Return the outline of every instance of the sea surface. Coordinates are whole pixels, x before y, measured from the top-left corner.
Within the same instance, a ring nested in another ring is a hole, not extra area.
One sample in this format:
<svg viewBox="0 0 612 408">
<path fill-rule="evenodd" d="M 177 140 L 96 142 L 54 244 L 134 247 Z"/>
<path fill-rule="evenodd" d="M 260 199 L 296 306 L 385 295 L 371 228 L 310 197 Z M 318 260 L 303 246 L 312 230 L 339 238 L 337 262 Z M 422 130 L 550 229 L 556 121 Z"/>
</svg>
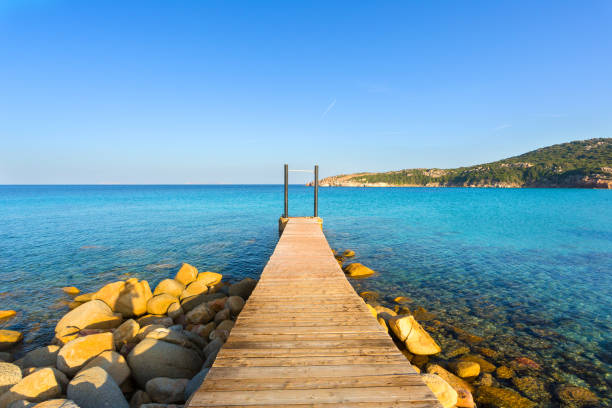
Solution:
<svg viewBox="0 0 612 408">
<path fill-rule="evenodd" d="M 609 405 L 612 382 L 612 191 L 559 189 L 400 188 L 320 188 L 319 215 L 324 218 L 324 230 L 332 248 L 355 250 L 355 260 L 378 271 L 373 277 L 352 282 L 357 290 L 378 291 L 381 303 L 393 308 L 395 296 L 409 296 L 411 310 L 421 307 L 430 313 L 423 323 L 444 348 L 458 346 L 457 328 L 484 339 L 471 349 L 488 348 L 499 354 L 489 359 L 496 364 L 514 365 L 517 358 L 528 358 L 537 365 L 520 374 L 535 378 L 540 386 L 522 391 L 544 406 L 555 406 L 554 389 L 558 384 L 575 384 L 595 391 L 603 405 Z M 61 287 L 73 285 L 88 293 L 111 281 L 131 277 L 147 279 L 152 286 L 175 273 L 182 262 L 224 274 L 226 279 L 257 278 L 277 242 L 279 217 L 283 210 L 283 186 L 0 186 L 0 309 L 16 309 L 18 317 L 0 323 L 0 327 L 24 331 L 25 339 L 17 354 L 50 342 L 56 321 L 68 310 Z M 313 188 L 291 185 L 289 210 L 291 216 L 312 215 Z"/>
</svg>

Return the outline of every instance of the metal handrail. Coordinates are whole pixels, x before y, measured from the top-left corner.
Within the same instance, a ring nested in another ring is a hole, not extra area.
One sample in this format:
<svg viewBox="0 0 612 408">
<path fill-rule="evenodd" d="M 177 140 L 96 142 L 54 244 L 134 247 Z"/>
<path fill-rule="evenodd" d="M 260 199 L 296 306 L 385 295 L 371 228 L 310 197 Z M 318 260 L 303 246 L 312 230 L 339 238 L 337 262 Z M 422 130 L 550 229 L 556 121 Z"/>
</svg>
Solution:
<svg viewBox="0 0 612 408">
<path fill-rule="evenodd" d="M 292 170 L 289 169 L 288 164 L 284 164 L 284 211 L 283 218 L 289 218 L 288 209 L 288 174 L 291 170 L 291 172 L 314 172 L 314 217 L 318 217 L 318 202 L 319 172 L 318 165 L 314 165 L 314 171 L 310 170 L 300 170 L 296 169 Z"/>
</svg>

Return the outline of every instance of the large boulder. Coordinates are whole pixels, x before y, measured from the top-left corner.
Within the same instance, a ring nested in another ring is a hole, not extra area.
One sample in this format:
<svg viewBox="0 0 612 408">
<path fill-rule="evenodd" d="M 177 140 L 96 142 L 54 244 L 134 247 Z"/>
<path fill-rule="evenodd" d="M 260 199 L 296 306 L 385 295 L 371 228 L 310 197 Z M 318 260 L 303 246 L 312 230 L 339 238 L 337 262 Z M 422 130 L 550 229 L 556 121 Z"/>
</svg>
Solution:
<svg viewBox="0 0 612 408">
<path fill-rule="evenodd" d="M 213 286 L 221 282 L 222 278 L 222 274 L 215 273 L 213 272 L 208 271 L 200 273 L 199 273 L 196 279 L 198 281 L 202 282 L 207 286 Z"/>
<path fill-rule="evenodd" d="M 344 266 L 344 271 L 349 277 L 356 278 L 360 278 L 367 277 L 373 275 L 375 271 L 359 263 L 352 263 Z"/>
<path fill-rule="evenodd" d="M 422 374 L 421 377 L 426 384 L 440 402 L 444 408 L 450 408 L 455 406 L 458 399 L 457 392 L 447 383 L 440 377 L 434 374 Z"/>
<path fill-rule="evenodd" d="M 60 349 L 57 358 L 57 368 L 68 375 L 73 376 L 92 359 L 105 351 L 114 350 L 113 336 L 112 333 L 99 333 L 77 338 L 69 342 Z"/>
<path fill-rule="evenodd" d="M 147 311 L 147 302 L 152 296 L 152 294 L 148 282 L 145 280 L 139 281 L 135 278 L 125 281 L 125 286 L 116 302 L 116 306 L 112 309 L 116 312 L 121 313 L 123 317 L 130 317 L 144 315 Z"/>
<path fill-rule="evenodd" d="M 388 319 L 388 323 L 391 329 L 400 341 L 405 343 L 407 348 L 411 353 L 419 355 L 430 355 L 439 353 L 441 349 L 435 341 L 420 325 L 411 314 L 407 316 L 395 316 Z"/>
<path fill-rule="evenodd" d="M 140 325 L 136 321 L 132 319 L 128 319 L 119 326 L 113 333 L 113 341 L 117 349 L 120 349 L 123 345 L 128 343 L 135 342 L 138 333 L 140 329 Z"/>
<path fill-rule="evenodd" d="M 57 380 L 53 370 L 50 368 L 42 368 L 25 377 L 21 381 L 14 385 L 6 392 L 0 396 L 0 408 L 7 408 L 13 401 L 25 400 L 33 402 L 40 402 L 60 396 L 61 392 L 61 386 Z"/>
<path fill-rule="evenodd" d="M 49 346 L 37 348 L 27 353 L 20 359 L 14 363 L 23 368 L 34 367 L 43 367 L 54 366 L 56 363 L 57 355 L 60 349 L 60 347 L 56 345 L 49 345 Z"/>
<path fill-rule="evenodd" d="M 251 293 L 254 289 L 257 283 L 257 281 L 251 278 L 245 278 L 238 283 L 232 284 L 229 288 L 229 296 L 239 296 L 244 299 L 248 299 Z"/>
<path fill-rule="evenodd" d="M 55 332 L 58 333 L 65 329 L 76 328 L 80 330 L 85 329 L 104 329 L 115 328 L 121 324 L 122 318 L 120 314 L 114 314 L 109 306 L 101 300 L 92 300 L 74 309 L 66 314 L 56 325 Z"/>
<path fill-rule="evenodd" d="M 185 262 L 177 273 L 174 279 L 186 285 L 196 280 L 198 273 L 198 269 L 193 266 Z"/>
<path fill-rule="evenodd" d="M 198 281 L 196 280 L 188 285 L 182 293 L 179 298 L 184 299 L 203 294 L 206 294 L 208 291 L 208 287 L 204 281 Z"/>
<path fill-rule="evenodd" d="M 166 293 L 162 293 L 154 296 L 150 298 L 147 304 L 147 313 L 155 315 L 162 315 L 166 314 L 170 306 L 175 303 L 179 303 L 179 299 L 171 295 Z"/>
<path fill-rule="evenodd" d="M 17 365 L 9 363 L 0 362 L 0 395 L 22 380 L 22 374 L 21 369 Z"/>
<path fill-rule="evenodd" d="M 129 408 L 129 404 L 123 395 L 119 387 L 108 373 L 102 367 L 92 367 L 79 373 L 68 385 L 67 394 L 68 398 L 74 401 L 81 408 Z"/>
<path fill-rule="evenodd" d="M 0 350 L 5 350 L 10 348 L 21 342 L 23 338 L 23 334 L 17 331 L 4 329 L 0 329 Z"/>
<path fill-rule="evenodd" d="M 158 377 L 179 378 L 191 378 L 197 374 L 202 366 L 203 362 L 198 353 L 184 347 L 157 339 L 145 338 L 130 352 L 127 359 L 129 365 L 132 370 L 132 375 L 141 387 L 145 387 L 146 384 L 150 379 Z"/>
<path fill-rule="evenodd" d="M 130 375 L 130 369 L 124 357 L 120 354 L 114 351 L 105 351 L 95 357 L 86 364 L 81 371 L 84 371 L 92 367 L 100 367 L 107 371 L 108 373 L 118 385 L 122 384 Z"/>
<path fill-rule="evenodd" d="M 117 281 L 105 285 L 99 290 L 95 294 L 92 298 L 105 302 L 112 310 L 116 310 L 117 302 L 127 283 L 123 281 Z"/>
<path fill-rule="evenodd" d="M 180 378 L 182 379 L 177 379 L 162 377 L 150 379 L 146 384 L 146 391 L 153 402 L 164 403 L 169 404 L 167 403 L 183 402 L 184 400 L 185 389 L 190 379 Z"/>
<path fill-rule="evenodd" d="M 185 288 L 184 284 L 176 280 L 172 279 L 165 279 L 160 282 L 155 289 L 153 295 L 157 295 L 165 293 L 170 295 L 176 298 L 180 297 L 181 294 Z"/>
</svg>

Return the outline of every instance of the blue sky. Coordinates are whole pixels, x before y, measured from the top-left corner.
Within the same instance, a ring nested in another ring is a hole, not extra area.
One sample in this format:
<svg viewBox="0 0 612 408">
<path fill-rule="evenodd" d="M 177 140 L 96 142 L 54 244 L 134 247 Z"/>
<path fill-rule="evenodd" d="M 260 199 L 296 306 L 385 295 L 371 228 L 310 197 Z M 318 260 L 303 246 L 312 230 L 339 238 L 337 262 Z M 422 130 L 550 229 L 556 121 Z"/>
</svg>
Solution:
<svg viewBox="0 0 612 408">
<path fill-rule="evenodd" d="M 492 161 L 551 144 L 612 135 L 612 1 L 492 1 L 352 2 L 58 1 L 1 1 L 0 7 L 0 183 L 281 183 L 283 162 L 294 168 L 308 168 L 318 162 L 322 176 L 366 170 L 377 171 L 416 167 L 452 167 Z M 291 181 L 302 182 L 306 176 L 297 174 Z"/>
</svg>

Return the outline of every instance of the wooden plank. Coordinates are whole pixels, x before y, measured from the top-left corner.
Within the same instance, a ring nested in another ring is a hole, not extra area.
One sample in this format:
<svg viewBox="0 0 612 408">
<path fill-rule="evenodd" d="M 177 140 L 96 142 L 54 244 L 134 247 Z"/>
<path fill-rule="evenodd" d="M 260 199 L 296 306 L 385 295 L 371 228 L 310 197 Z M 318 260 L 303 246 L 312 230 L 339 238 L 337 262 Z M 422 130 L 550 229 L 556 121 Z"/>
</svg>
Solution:
<svg viewBox="0 0 612 408">
<path fill-rule="evenodd" d="M 223 380 L 207 380 L 202 388 L 203 391 L 244 391 L 268 389 L 307 389 L 344 387 L 361 387 L 376 386 L 378 387 L 422 385 L 422 382 L 418 376 L 414 374 L 390 375 L 380 375 L 349 377 L 300 378 L 266 378 L 265 384 L 259 379 L 243 379 L 236 384 Z"/>
<path fill-rule="evenodd" d="M 249 403 L 258 403 L 267 401 L 271 403 L 280 404 L 309 403 L 337 403 L 370 402 L 422 401 L 431 399 L 431 392 L 427 392 L 422 386 L 397 386 L 393 387 L 341 388 L 297 390 L 262 390 L 238 391 L 217 391 L 197 392 L 192 401 L 195 404 L 214 404 L 220 401 L 227 405 L 237 404 L 250 405 Z"/>
</svg>

